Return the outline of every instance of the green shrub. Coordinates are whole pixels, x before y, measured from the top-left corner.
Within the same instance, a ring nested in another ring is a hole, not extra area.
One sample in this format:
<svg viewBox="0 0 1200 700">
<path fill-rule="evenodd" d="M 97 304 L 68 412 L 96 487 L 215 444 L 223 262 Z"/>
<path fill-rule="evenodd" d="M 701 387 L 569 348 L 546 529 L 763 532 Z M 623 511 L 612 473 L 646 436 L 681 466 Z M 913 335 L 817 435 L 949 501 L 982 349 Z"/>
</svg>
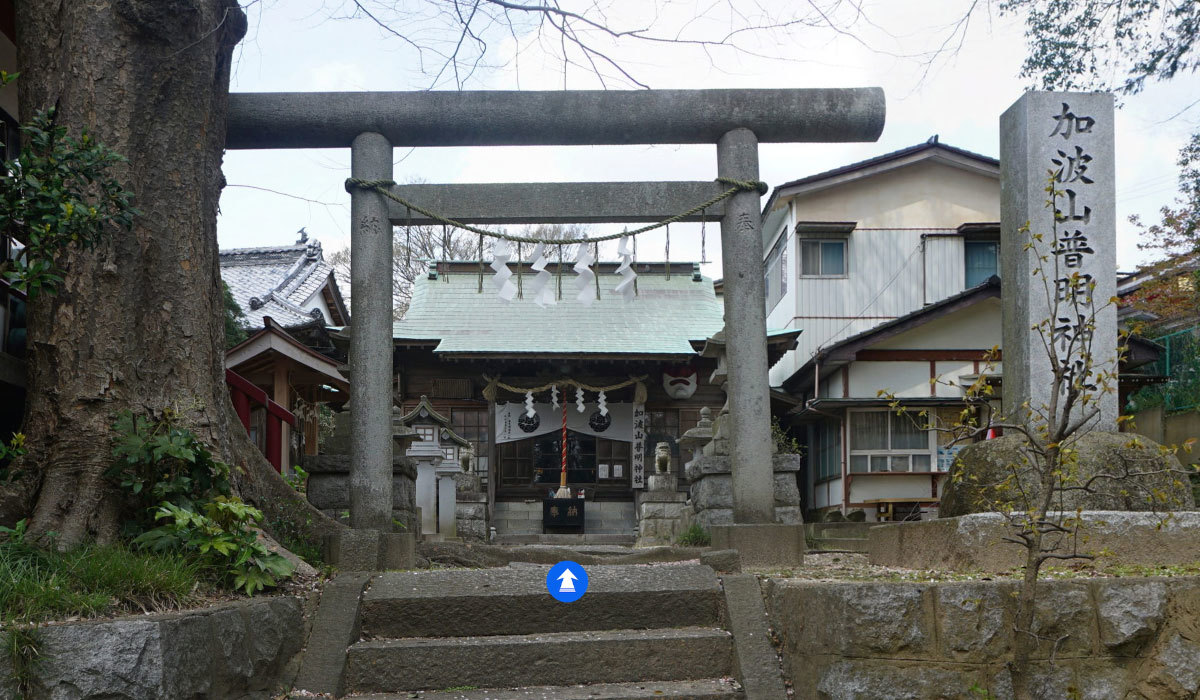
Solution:
<svg viewBox="0 0 1200 700">
<path fill-rule="evenodd" d="M 154 517 L 166 523 L 142 534 L 133 541 L 134 545 L 158 552 L 177 551 L 196 555 L 203 566 L 218 580 L 236 590 L 241 590 L 250 595 L 290 576 L 294 570 L 292 564 L 282 556 L 269 550 L 258 538 L 253 526 L 262 520 L 262 512 L 234 497 L 219 496 L 203 504 L 202 514 L 164 501 Z"/>
<path fill-rule="evenodd" d="M 177 425 L 171 412 L 156 420 L 125 413 L 118 415 L 113 451 L 117 461 L 107 474 L 134 500 L 134 517 L 125 527 L 135 546 L 158 553 L 179 553 L 196 561 L 202 570 L 219 583 L 251 595 L 291 575 L 294 566 L 281 555 L 269 551 L 258 538 L 256 528 L 263 518 L 262 512 L 231 494 L 230 467 L 214 458 L 210 450 L 191 431 Z"/>
<path fill-rule="evenodd" d="M 113 445 L 114 464 L 107 473 L 134 501 L 134 520 L 126 525 L 126 534 L 133 537 L 155 526 L 156 512 L 161 504 L 167 503 L 196 512 L 201 504 L 216 497 L 231 495 L 230 467 L 215 459 L 210 451 L 190 430 L 176 425 L 173 413 L 155 420 L 125 411 L 120 413 L 113 427 L 116 434 Z"/>
<path fill-rule="evenodd" d="M 693 524 L 682 533 L 677 542 L 680 546 L 691 547 L 705 547 L 711 545 L 711 536 L 709 532 L 697 524 Z"/>
</svg>

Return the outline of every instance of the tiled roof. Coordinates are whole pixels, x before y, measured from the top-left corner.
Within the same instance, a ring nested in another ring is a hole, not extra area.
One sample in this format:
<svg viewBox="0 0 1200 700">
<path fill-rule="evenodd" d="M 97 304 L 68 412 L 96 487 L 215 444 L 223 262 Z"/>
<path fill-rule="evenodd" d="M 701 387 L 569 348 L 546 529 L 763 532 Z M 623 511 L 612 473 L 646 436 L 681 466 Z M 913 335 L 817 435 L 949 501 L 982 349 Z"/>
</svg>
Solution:
<svg viewBox="0 0 1200 700">
<path fill-rule="evenodd" d="M 220 251 L 220 265 L 222 278 L 245 315 L 245 326 L 258 329 L 264 326 L 263 318 L 269 316 L 287 328 L 309 324 L 322 317 L 310 300 L 321 290 L 333 272 L 332 266 L 324 260 L 320 242 L 314 239 L 302 244 L 278 247 L 230 249 Z"/>
<path fill-rule="evenodd" d="M 638 274 L 638 296 L 628 303 L 612 289 L 620 278 L 608 268 L 600 274 L 601 298 L 586 306 L 575 299 L 575 274 L 563 274 L 563 299 L 554 305 L 539 309 L 529 296 L 506 303 L 497 297 L 489 275 L 485 275 L 483 293 L 477 292 L 478 275 L 466 272 L 443 274 L 437 279 L 418 278 L 405 319 L 393 326 L 395 339 L 439 341 L 434 352 L 441 354 L 535 354 L 553 356 L 580 355 L 695 355 L 690 340 L 702 341 L 723 328 L 723 302 L 714 293 L 712 281 L 706 277 L 694 282 L 692 275 L 675 272 L 669 280 L 662 272 Z M 528 285 L 533 276 L 526 271 L 523 282 Z"/>
</svg>

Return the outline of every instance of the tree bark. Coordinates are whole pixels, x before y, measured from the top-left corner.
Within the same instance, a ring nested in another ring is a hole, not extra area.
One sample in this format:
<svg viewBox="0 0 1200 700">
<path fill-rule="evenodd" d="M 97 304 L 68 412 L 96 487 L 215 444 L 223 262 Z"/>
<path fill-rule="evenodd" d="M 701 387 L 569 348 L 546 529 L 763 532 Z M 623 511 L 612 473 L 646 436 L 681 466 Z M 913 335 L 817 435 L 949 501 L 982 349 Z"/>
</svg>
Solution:
<svg viewBox="0 0 1200 700">
<path fill-rule="evenodd" d="M 171 410 L 212 447 L 217 457 L 237 466 L 235 489 L 273 518 L 284 516 L 308 525 L 313 536 L 336 525 L 312 508 L 277 476 L 235 419 L 224 381 L 224 336 L 216 228 L 232 49 L 246 32 L 246 19 L 236 0 L 114 0 L 108 4 L 56 1 L 16 3 L 22 120 L 39 110 L 56 107 L 58 122 L 75 134 L 83 128 L 129 160 L 117 173 L 140 211 L 130 232 L 113 228 L 102 244 L 89 251 L 72 250 L 64 259 L 65 281 L 55 293 L 38 295 L 30 304 L 27 407 L 24 427 L 30 452 L 19 464 L 27 476 L 1 506 L 23 501 L 30 516 L 30 532 L 43 540 L 52 531 L 58 546 L 65 549 L 91 539 L 108 541 L 116 537 L 121 519 L 121 494 L 102 476 L 111 464 L 112 423 L 120 410 L 159 416 Z"/>
</svg>

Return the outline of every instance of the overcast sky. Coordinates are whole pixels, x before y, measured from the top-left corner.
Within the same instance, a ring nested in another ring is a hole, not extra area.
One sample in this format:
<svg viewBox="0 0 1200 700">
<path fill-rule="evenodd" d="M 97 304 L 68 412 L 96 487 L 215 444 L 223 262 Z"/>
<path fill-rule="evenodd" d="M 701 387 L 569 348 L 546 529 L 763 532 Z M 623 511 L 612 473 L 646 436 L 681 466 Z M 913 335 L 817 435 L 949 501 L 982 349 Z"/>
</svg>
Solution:
<svg viewBox="0 0 1200 700">
<path fill-rule="evenodd" d="M 1018 76 L 1024 48 L 1020 20 L 980 14 L 972 19 L 960 50 L 932 64 L 909 56 L 937 47 L 964 6 L 964 0 L 885 1 L 866 2 L 870 21 L 857 21 L 852 36 L 804 27 L 757 36 L 752 49 L 776 60 L 718 51 L 709 55 L 688 47 L 630 44 L 614 47 L 611 55 L 654 88 L 785 88 L 881 86 L 887 96 L 887 123 L 878 143 L 762 145 L 761 178 L 774 185 L 925 141 L 936 133 L 943 143 L 998 157 L 998 117 L 1030 85 Z M 439 62 L 427 54 L 423 63 L 413 48 L 365 19 L 345 19 L 339 0 L 262 0 L 249 6 L 250 31 L 235 54 L 232 91 L 424 90 L 433 85 Z M 349 200 L 342 183 L 349 174 L 349 149 L 294 151 L 230 151 L 224 160 L 228 187 L 222 197 L 218 232 L 221 248 L 289 244 L 301 227 L 322 241 L 327 252 L 349 245 Z M 657 146 L 653 147 L 439 148 L 396 151 L 396 179 L 435 182 L 500 182 L 709 179 L 715 176 L 715 146 Z M 1176 153 L 1196 123 L 1196 109 L 1170 120 L 1200 96 L 1200 81 L 1190 76 L 1127 100 L 1116 122 L 1118 243 L 1118 265 L 1129 270 L 1144 259 L 1127 216 L 1134 213 L 1150 220 L 1176 196 Z M 493 41 L 497 64 L 520 46 L 516 61 L 477 71 L 465 87 L 471 89 L 598 89 L 596 76 L 583 68 L 568 69 L 544 51 L 536 32 L 518 30 Z M 676 226 L 671 232 L 671 259 L 699 259 L 697 227 Z M 444 20 L 432 16 L 406 22 L 411 40 L 433 44 L 446 41 Z M 649 19 L 629 14 L 653 7 L 651 0 L 612 0 L 612 24 L 630 28 Z M 660 27 L 677 27 L 683 15 L 695 12 L 693 3 L 658 0 Z M 639 260 L 662 259 L 663 235 L 649 233 L 639 243 Z M 719 277 L 719 242 L 715 226 L 708 226 L 708 275 Z M 793 6 L 793 0 L 732 1 L 734 6 Z M 706 21 L 710 30 L 729 23 L 716 11 Z M 436 89 L 455 89 L 451 76 L 443 73 Z M 406 0 L 413 8 L 436 7 L 425 0 Z M 256 189 L 266 188 L 314 202 Z"/>
</svg>

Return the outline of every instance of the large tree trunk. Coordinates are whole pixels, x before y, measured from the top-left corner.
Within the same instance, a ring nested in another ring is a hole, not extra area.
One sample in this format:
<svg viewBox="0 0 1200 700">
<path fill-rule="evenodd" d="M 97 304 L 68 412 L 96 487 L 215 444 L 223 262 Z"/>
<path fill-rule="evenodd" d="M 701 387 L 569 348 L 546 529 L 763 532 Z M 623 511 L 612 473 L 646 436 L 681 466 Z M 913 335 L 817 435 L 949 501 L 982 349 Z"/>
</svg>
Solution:
<svg viewBox="0 0 1200 700">
<path fill-rule="evenodd" d="M 95 251 L 73 251 L 65 258 L 66 280 L 54 294 L 41 294 L 30 304 L 29 394 L 24 428 L 31 451 L 23 461 L 26 507 L 31 509 L 30 531 L 40 536 L 52 530 L 63 548 L 94 538 L 104 542 L 115 537 L 120 520 L 119 494 L 102 476 L 111 463 L 111 426 L 119 410 L 156 415 L 171 409 L 212 446 L 218 458 L 243 467 L 234 483 L 240 494 L 274 516 L 284 514 L 309 525 L 313 536 L 333 525 L 294 493 L 259 455 L 234 417 L 223 376 L 223 329 L 216 229 L 232 50 L 246 31 L 246 17 L 235 0 L 115 0 L 105 3 L 42 0 L 16 3 L 22 119 L 40 110 L 56 106 L 58 122 L 76 134 L 81 127 L 129 160 L 117 175 L 132 193 L 139 215 L 131 231 L 115 230 Z"/>
</svg>

